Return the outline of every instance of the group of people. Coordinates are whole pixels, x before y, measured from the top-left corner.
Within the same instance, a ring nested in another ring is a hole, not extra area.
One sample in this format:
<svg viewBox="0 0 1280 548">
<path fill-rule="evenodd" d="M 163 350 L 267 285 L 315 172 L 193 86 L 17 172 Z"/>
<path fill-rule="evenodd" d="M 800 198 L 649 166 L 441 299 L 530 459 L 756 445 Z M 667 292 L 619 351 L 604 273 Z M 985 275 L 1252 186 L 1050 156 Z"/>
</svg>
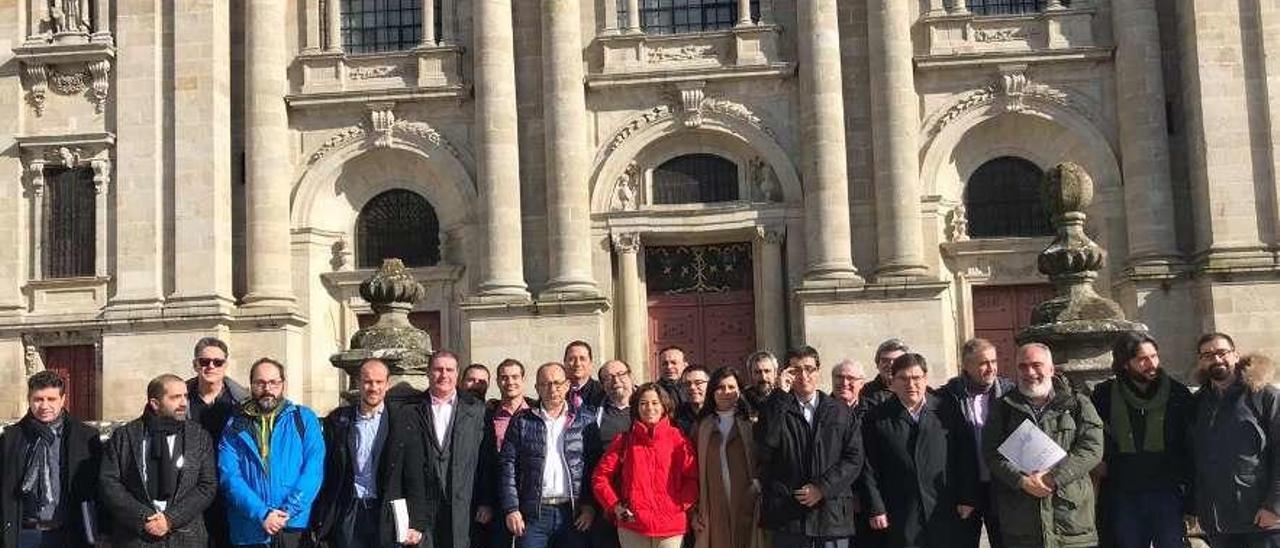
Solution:
<svg viewBox="0 0 1280 548">
<path fill-rule="evenodd" d="M 743 368 L 691 366 L 678 346 L 659 352 L 659 380 L 637 384 L 627 363 L 610 359 L 596 368 L 590 345 L 578 340 L 566 346 L 563 362 L 544 363 L 532 372 L 537 399 L 525 396 L 525 364 L 508 358 L 492 370 L 499 398 L 486 401 L 492 373 L 478 363 L 460 369 L 458 356 L 443 349 L 429 357 L 429 390 L 404 398 L 388 398 L 391 370 L 374 357 L 359 366 L 358 399 L 323 418 L 286 398 L 286 367 L 266 357 L 250 365 L 248 390 L 227 377 L 228 345 L 211 337 L 195 345 L 190 381 L 167 373 L 150 381 L 142 414 L 101 442 L 97 431 L 65 413 L 65 381 L 50 371 L 28 378 L 29 412 L 0 436 L 1 548 L 88 546 L 109 539 L 112 546 L 434 547 L 719 548 L 977 547 L 984 528 L 992 547 L 1182 547 L 1190 530 L 1200 530 L 1214 548 L 1280 546 L 1280 416 L 1268 358 L 1239 355 L 1229 335 L 1211 332 L 1198 341 L 1195 393 L 1161 369 L 1157 341 L 1144 334 L 1125 335 L 1112 348 L 1114 376 L 1086 394 L 1058 376 L 1050 349 L 1035 342 L 1017 348 L 1015 379 L 1000 378 L 996 346 L 980 338 L 962 345 L 962 372 L 941 387 L 929 387 L 929 363 L 900 340 L 887 340 L 876 349 L 874 379 L 850 358 L 830 367 L 831 393 L 818 390 L 823 361 L 812 347 L 792 349 L 781 363 L 768 351 L 752 354 Z M 1066 456 L 1033 470 L 1001 447 L 1010 437 L 1031 427 L 1053 441 Z"/>
</svg>

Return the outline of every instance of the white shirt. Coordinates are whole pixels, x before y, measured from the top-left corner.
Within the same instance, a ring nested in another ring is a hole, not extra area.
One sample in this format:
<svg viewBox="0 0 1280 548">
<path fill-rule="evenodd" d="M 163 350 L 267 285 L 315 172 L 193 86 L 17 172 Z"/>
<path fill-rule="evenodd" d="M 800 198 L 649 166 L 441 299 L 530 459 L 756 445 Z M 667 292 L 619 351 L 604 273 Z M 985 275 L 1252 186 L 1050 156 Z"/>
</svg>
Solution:
<svg viewBox="0 0 1280 548">
<path fill-rule="evenodd" d="M 801 400 L 797 394 L 796 398 L 806 422 L 811 426 L 813 425 L 817 402 L 818 401 L 817 392 L 811 395 L 809 402 Z"/>
<path fill-rule="evenodd" d="M 541 406 L 534 410 L 535 415 L 542 419 L 546 428 L 546 440 L 544 464 L 542 476 L 542 498 L 570 497 L 570 493 L 565 460 L 563 455 L 564 437 L 568 414 L 568 408 L 566 404 L 559 417 L 550 417 Z"/>
<path fill-rule="evenodd" d="M 168 501 L 160 501 L 152 500 L 153 507 L 158 511 L 163 512 L 166 510 Z M 176 440 L 176 434 L 171 434 L 165 437 L 170 453 L 173 451 Z M 142 455 L 148 455 L 150 438 L 145 436 L 142 441 Z M 179 455 L 175 463 L 175 468 L 181 470 L 184 465 L 184 455 Z M 145 458 L 139 463 L 142 470 L 143 477 L 146 478 L 147 470 L 147 459 Z"/>
<path fill-rule="evenodd" d="M 444 447 L 448 426 L 449 426 L 456 402 L 457 393 L 455 389 L 455 392 L 442 399 L 430 394 L 430 398 L 433 418 L 433 425 L 434 433 L 440 446 Z"/>
</svg>

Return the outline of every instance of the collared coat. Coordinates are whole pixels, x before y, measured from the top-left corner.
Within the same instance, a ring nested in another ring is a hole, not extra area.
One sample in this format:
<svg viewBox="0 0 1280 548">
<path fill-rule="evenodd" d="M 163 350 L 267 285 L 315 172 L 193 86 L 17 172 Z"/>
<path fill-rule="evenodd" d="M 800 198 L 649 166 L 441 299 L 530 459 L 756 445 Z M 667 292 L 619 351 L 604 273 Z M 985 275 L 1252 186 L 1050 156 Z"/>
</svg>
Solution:
<svg viewBox="0 0 1280 548">
<path fill-rule="evenodd" d="M 336 535 L 350 503 L 355 497 L 354 489 L 356 442 L 354 435 L 358 405 L 346 405 L 333 410 L 323 421 L 326 452 L 323 483 L 311 513 L 310 531 L 317 539 L 330 539 Z M 377 498 L 382 502 L 379 527 L 379 546 L 393 546 L 395 539 L 394 519 L 388 502 L 398 496 L 399 485 L 392 485 L 392 478 L 398 478 L 404 444 L 403 440 L 391 441 L 391 433 L 395 427 L 397 408 L 385 402 L 381 422 L 378 428 L 371 454 L 378 455 L 375 477 Z"/>
<path fill-rule="evenodd" d="M 770 399 L 757 424 L 755 433 L 756 461 L 761 471 L 762 496 L 761 519 L 763 527 L 770 530 L 811 537 L 845 537 L 854 535 L 854 498 L 850 487 L 862 471 L 864 460 L 858 417 L 845 406 L 824 393 L 819 393 L 812 427 L 805 419 L 798 401 L 792 394 L 783 394 Z M 813 484 L 823 492 L 824 498 L 815 507 L 809 508 L 797 502 L 792 492 L 807 484 Z"/>
<path fill-rule="evenodd" d="M 889 523 L 888 541 L 891 546 L 940 548 L 947 546 L 959 530 L 958 505 L 976 506 L 976 470 L 972 456 L 975 450 L 968 426 L 955 402 L 927 393 L 917 422 L 896 396 L 874 407 L 863 417 L 862 430 L 867 462 L 863 477 L 865 517 L 887 514 Z"/>
<path fill-rule="evenodd" d="M 993 405 L 984 429 L 983 452 L 992 476 L 992 493 L 1007 548 L 1068 548 L 1093 546 L 1099 543 L 1095 523 L 1095 493 L 1089 474 L 1101 461 L 1103 450 L 1103 424 L 1090 400 L 1070 387 L 1063 377 L 1054 377 L 1052 398 L 1038 419 L 1026 397 L 1017 390 L 1012 391 Z M 1057 487 L 1047 498 L 1036 498 L 1021 490 L 1020 483 L 1023 476 L 997 449 L 1022 423 L 1028 419 L 1066 451 L 1067 456 L 1047 473 Z"/>
<path fill-rule="evenodd" d="M 57 514 L 64 517 L 63 526 L 69 546 L 76 547 L 88 546 L 81 506 L 84 501 L 97 505 L 98 476 L 102 447 L 99 431 L 67 414 L 62 436 L 60 477 L 62 488 Z M 21 427 L 17 423 L 4 428 L 0 441 L 0 515 L 3 519 L 3 529 L 0 535 L 0 548 L 17 548 L 19 532 L 22 528 L 23 496 L 20 491 L 25 467 L 27 440 Z"/>
<path fill-rule="evenodd" d="M 404 498 L 407 502 L 411 527 L 424 535 L 419 547 L 446 548 L 432 533 L 440 527 L 447 527 L 452 537 L 451 548 L 467 548 L 470 544 L 470 529 L 473 504 L 492 505 L 491 475 L 496 449 L 484 422 L 485 408 L 484 402 L 459 389 L 445 439 L 446 446 L 441 445 L 435 433 L 430 396 L 424 394 L 424 400 L 404 408 L 392 438 L 397 445 L 403 444 L 403 464 L 400 471 Z M 451 521 L 446 524 L 438 523 L 447 514 Z"/>
<path fill-rule="evenodd" d="M 211 503 L 217 491 L 216 454 L 210 437 L 198 423 L 187 421 L 182 429 L 182 464 L 178 471 L 178 484 L 174 495 L 164 511 L 171 532 L 163 538 L 152 537 L 144 529 L 147 517 L 157 513 L 148 496 L 145 472 L 148 451 L 144 449 L 144 440 L 150 442 L 143 419 L 136 419 L 114 431 L 104 450 L 99 480 L 100 494 L 103 508 L 113 521 L 113 546 L 120 548 L 145 547 L 164 547 L 181 548 L 205 545 L 208 535 L 201 515 Z"/>
<path fill-rule="evenodd" d="M 730 432 L 726 452 L 739 447 L 742 452 L 741 459 L 729 458 L 729 474 L 731 478 L 746 478 L 745 482 L 729 486 L 733 497 L 728 508 L 710 508 L 712 497 L 709 491 L 713 483 L 710 474 L 721 474 L 719 448 L 713 442 L 713 434 L 717 434 L 717 416 L 714 414 L 701 418 L 695 431 L 695 446 L 698 458 L 699 495 L 696 510 L 703 523 L 709 528 L 696 535 L 695 548 L 763 548 L 767 547 L 762 530 L 758 526 L 760 515 L 759 471 L 756 462 L 754 434 L 754 424 L 748 416 L 734 416 L 734 427 Z M 713 515 L 728 515 L 727 523 L 716 532 L 728 532 L 729 538 L 711 538 L 713 525 Z M 734 466 L 734 462 L 742 462 L 744 466 L 740 468 Z"/>
</svg>

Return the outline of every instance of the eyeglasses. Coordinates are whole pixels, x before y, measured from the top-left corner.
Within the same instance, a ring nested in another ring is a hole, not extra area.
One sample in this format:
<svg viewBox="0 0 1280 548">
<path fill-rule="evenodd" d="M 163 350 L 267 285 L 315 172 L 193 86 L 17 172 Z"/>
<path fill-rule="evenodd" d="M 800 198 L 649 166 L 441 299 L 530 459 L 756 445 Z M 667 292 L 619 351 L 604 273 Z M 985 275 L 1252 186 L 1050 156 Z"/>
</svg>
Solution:
<svg viewBox="0 0 1280 548">
<path fill-rule="evenodd" d="M 219 368 L 224 366 L 226 362 L 226 359 L 212 358 L 198 358 L 196 361 L 199 367 L 212 367 Z"/>
<path fill-rule="evenodd" d="M 1234 352 L 1234 349 L 1218 349 L 1216 350 L 1203 352 L 1199 354 L 1199 360 L 1208 361 L 1217 358 L 1224 358 L 1230 353 Z"/>
<path fill-rule="evenodd" d="M 815 366 L 795 366 L 788 369 L 794 375 L 798 375 L 803 374 L 808 375 L 812 375 L 816 374 L 819 370 L 819 368 Z"/>
<path fill-rule="evenodd" d="M 275 387 L 279 387 L 283 385 L 284 381 L 280 379 L 276 379 L 272 380 L 257 380 L 252 382 L 252 386 L 259 388 Z"/>
</svg>

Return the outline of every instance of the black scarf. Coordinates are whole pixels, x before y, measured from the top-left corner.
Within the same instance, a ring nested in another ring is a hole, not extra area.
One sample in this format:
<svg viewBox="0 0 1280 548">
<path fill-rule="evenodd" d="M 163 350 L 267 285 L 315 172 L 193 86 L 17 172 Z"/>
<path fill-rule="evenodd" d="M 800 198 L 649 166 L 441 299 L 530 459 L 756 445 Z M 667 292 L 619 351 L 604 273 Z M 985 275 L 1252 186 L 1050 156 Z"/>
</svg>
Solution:
<svg viewBox="0 0 1280 548">
<path fill-rule="evenodd" d="M 183 428 L 185 423 L 169 417 L 160 416 L 148 409 L 143 416 L 145 428 L 149 437 L 149 450 L 147 451 L 146 480 L 147 492 L 153 501 L 168 501 L 172 499 L 177 489 L 178 479 L 177 461 L 183 453 Z M 175 435 L 174 443 L 171 451 L 167 439 L 171 435 Z"/>
<path fill-rule="evenodd" d="M 65 413 L 49 424 L 41 423 L 29 413 L 19 421 L 19 426 L 31 445 L 26 457 L 21 490 L 24 495 L 32 496 L 39 502 L 42 508 L 57 505 L 53 483 L 60 480 L 53 477 L 53 470 L 49 463 L 52 447 L 58 440 L 54 428 L 61 428 L 64 423 Z"/>
</svg>

